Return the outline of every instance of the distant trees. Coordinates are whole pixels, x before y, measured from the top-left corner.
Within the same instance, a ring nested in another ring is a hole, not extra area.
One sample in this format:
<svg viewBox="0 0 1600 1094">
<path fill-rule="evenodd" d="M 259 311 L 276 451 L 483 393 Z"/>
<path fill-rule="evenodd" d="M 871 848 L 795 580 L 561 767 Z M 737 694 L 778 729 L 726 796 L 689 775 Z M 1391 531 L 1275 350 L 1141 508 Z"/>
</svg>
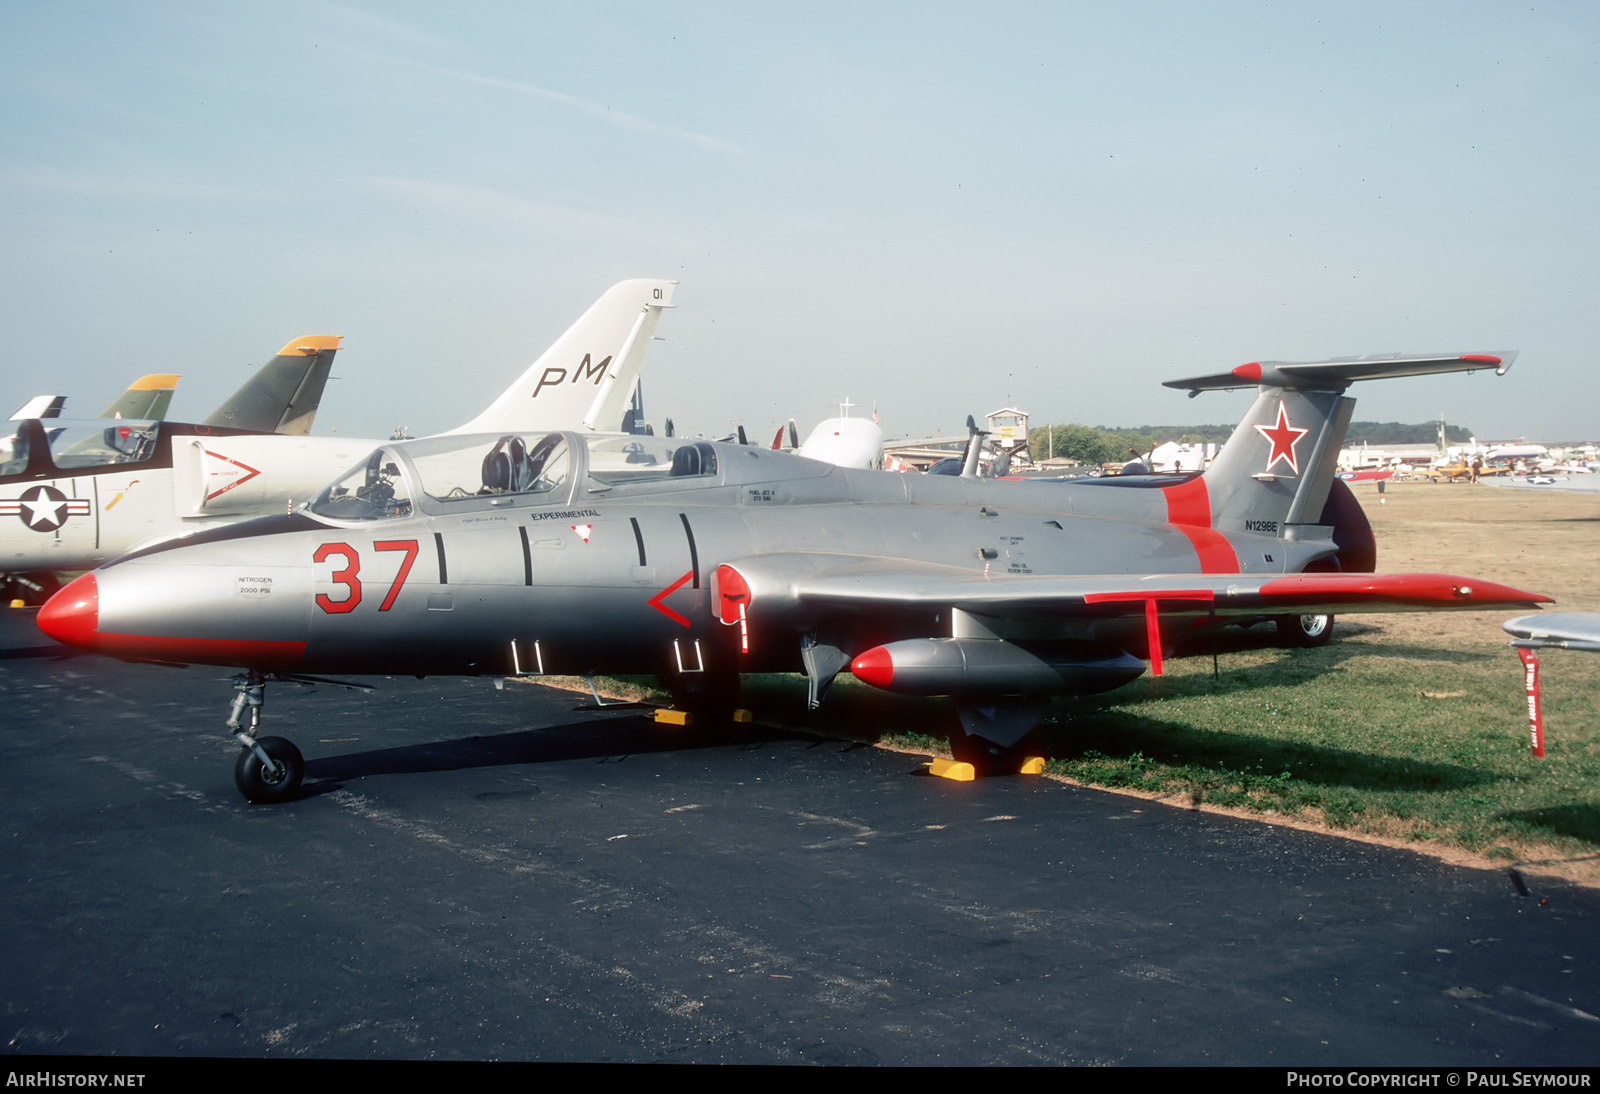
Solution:
<svg viewBox="0 0 1600 1094">
<path fill-rule="evenodd" d="M 1143 454 L 1158 444 L 1170 441 L 1182 443 L 1224 443 L 1232 433 L 1234 425 L 1168 426 L 1143 426 L 1135 428 L 1110 428 L 1068 423 L 1034 428 L 1029 433 L 1029 444 L 1035 460 L 1066 458 L 1086 464 L 1122 463 L 1131 458 L 1131 450 Z M 1352 422 L 1346 440 L 1347 445 L 1365 443 L 1373 446 L 1432 443 L 1437 439 L 1438 423 Z M 1468 428 L 1446 425 L 1447 443 L 1465 443 L 1473 436 Z"/>
</svg>

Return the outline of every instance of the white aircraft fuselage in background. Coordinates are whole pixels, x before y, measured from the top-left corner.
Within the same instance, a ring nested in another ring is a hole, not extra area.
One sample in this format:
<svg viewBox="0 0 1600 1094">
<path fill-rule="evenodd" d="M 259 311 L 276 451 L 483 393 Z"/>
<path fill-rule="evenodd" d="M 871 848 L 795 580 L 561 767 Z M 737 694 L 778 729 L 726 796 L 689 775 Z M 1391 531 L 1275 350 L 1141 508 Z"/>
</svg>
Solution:
<svg viewBox="0 0 1600 1094">
<path fill-rule="evenodd" d="M 88 570 L 151 542 L 294 508 L 381 444 L 383 439 L 245 432 L 212 426 L 149 421 L 35 420 L 16 422 L 10 438 L 0 439 L 0 572 L 17 575 Z M 619 430 L 660 312 L 671 306 L 675 281 L 639 278 L 614 285 L 479 416 L 458 431 Z"/>
</svg>

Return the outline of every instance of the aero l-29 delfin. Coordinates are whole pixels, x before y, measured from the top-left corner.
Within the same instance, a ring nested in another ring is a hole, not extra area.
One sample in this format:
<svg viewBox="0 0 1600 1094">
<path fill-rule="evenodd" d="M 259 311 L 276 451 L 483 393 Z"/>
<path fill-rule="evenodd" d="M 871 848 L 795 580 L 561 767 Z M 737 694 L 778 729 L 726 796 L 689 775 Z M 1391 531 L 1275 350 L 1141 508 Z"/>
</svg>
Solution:
<svg viewBox="0 0 1600 1094">
<path fill-rule="evenodd" d="M 203 508 L 207 491 L 219 496 L 242 484 L 248 466 L 208 451 L 247 436 L 272 433 L 305 434 L 311 426 L 340 340 L 336 337 L 312 336 L 290 341 L 201 424 L 168 423 L 163 419 L 179 376 L 157 373 L 140 378 L 96 419 L 73 420 L 58 416 L 65 397 L 41 395 L 18 412 L 8 435 L 0 436 L 0 517 L 16 516 L 17 523 L 0 519 L 0 577 L 6 597 L 40 598 L 58 588 L 55 571 L 84 571 L 154 536 L 183 530 L 175 510 Z M 200 474 L 172 476 L 185 457 L 202 465 Z M 200 505 L 186 504 L 180 484 L 191 482 Z"/>
<path fill-rule="evenodd" d="M 100 418 L 127 418 L 157 420 L 164 418 L 180 376 L 176 374 L 150 374 L 140 377 L 100 413 Z M 67 398 L 63 395 L 42 395 L 32 399 L 11 416 L 11 421 L 33 418 L 59 418 Z"/>
<path fill-rule="evenodd" d="M 202 424 L 143 421 L 19 421 L 9 439 L 0 439 L 0 570 L 14 575 L 87 570 L 143 544 L 269 513 L 288 511 L 316 493 L 333 476 L 381 443 L 380 439 L 307 435 L 340 338 L 320 336 L 295 340 Z M 672 306 L 673 280 L 635 279 L 614 285 L 481 414 L 455 432 L 571 429 L 618 430 L 662 309 Z"/>
<path fill-rule="evenodd" d="M 123 658 L 245 668 L 229 723 L 243 744 L 235 779 L 250 801 L 280 800 L 296 793 L 304 762 L 290 741 L 256 735 L 266 679 L 297 674 L 658 674 L 688 701 L 731 704 L 742 672 L 804 672 L 815 705 L 841 670 L 889 692 L 951 697 L 964 727 L 953 742 L 958 757 L 1001 769 L 1053 696 L 1113 689 L 1160 665 L 1164 641 L 1184 629 L 1267 615 L 1535 606 L 1549 598 L 1468 577 L 1368 573 L 1375 553 L 1364 515 L 1332 494 L 1336 459 L 1355 401 L 1341 394 L 1352 380 L 1508 367 L 1513 353 L 1352 358 L 1316 363 L 1260 363 L 1171 385 L 1196 391 L 1255 385 L 1260 393 L 1218 458 L 1204 474 L 1051 483 L 905 475 L 832 466 L 761 448 L 670 438 L 508 433 L 383 445 L 302 509 L 136 552 L 68 585 L 39 614 L 39 625 L 58 641 Z"/>
</svg>

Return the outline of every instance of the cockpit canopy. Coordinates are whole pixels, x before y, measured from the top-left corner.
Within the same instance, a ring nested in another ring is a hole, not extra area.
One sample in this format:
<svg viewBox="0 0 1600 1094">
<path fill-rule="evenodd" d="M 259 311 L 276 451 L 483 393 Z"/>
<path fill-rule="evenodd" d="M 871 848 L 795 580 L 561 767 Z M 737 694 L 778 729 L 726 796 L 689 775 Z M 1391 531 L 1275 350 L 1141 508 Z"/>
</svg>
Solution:
<svg viewBox="0 0 1600 1094">
<path fill-rule="evenodd" d="M 382 447 L 323 491 L 308 507 L 312 514 L 337 521 L 405 518 L 418 511 L 436 515 L 505 506 L 567 502 L 580 487 L 591 496 L 648 484 L 687 486 L 719 482 L 717 450 L 705 441 L 630 435 L 586 435 L 552 433 L 437 437 Z"/>
<path fill-rule="evenodd" d="M 155 455 L 160 424 L 154 421 L 114 419 L 71 420 L 67 419 L 29 419 L 10 423 L 11 429 L 0 436 L 0 478 L 32 472 L 34 478 L 58 472 L 91 471 L 95 469 L 143 463 Z"/>
</svg>

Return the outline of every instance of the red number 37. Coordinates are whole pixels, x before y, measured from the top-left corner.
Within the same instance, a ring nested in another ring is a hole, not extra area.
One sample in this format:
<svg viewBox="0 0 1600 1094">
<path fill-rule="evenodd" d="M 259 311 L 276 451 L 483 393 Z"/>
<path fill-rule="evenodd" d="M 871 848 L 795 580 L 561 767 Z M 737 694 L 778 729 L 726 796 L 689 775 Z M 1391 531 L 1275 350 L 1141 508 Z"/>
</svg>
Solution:
<svg viewBox="0 0 1600 1094">
<path fill-rule="evenodd" d="M 347 564 L 342 568 L 334 571 L 331 576 L 335 585 L 343 585 L 347 591 L 343 599 L 336 599 L 324 593 L 317 593 L 314 601 L 324 613 L 341 614 L 353 611 L 361 602 L 362 590 L 359 574 L 360 561 L 356 549 L 346 543 L 327 543 L 319 546 L 313 555 L 313 563 L 322 563 L 334 556 L 340 556 Z M 400 541 L 375 541 L 372 548 L 381 552 L 405 552 L 398 571 L 378 610 L 389 611 L 409 575 L 418 552 L 418 542 L 414 540 Z"/>
</svg>

